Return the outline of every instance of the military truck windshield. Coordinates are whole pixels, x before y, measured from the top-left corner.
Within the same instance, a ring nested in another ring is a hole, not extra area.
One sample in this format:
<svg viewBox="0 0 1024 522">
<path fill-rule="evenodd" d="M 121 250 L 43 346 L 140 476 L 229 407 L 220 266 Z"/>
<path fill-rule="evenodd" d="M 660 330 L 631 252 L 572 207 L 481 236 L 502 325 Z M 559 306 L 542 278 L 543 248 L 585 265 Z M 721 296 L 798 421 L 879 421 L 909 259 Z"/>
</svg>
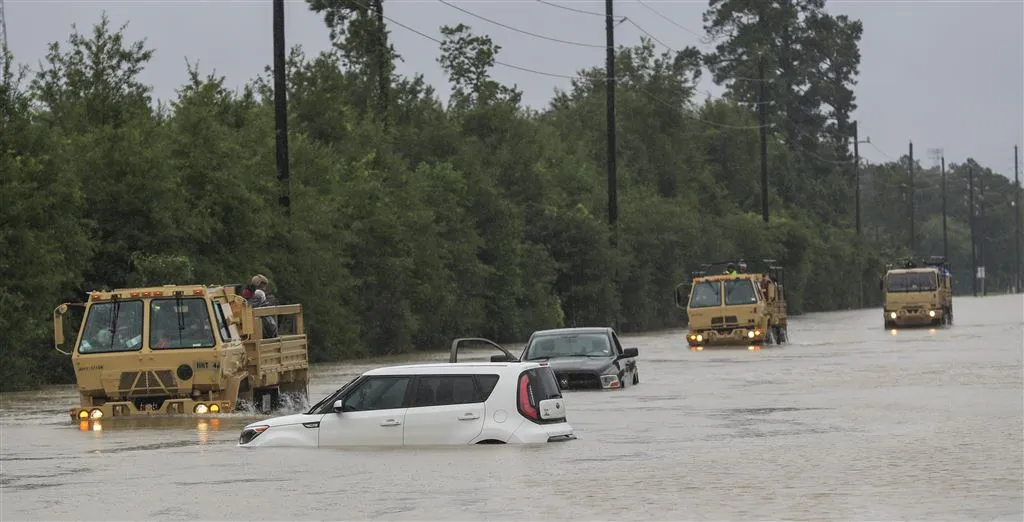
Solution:
<svg viewBox="0 0 1024 522">
<path fill-rule="evenodd" d="M 937 288 L 936 278 L 934 273 L 914 273 L 899 273 L 889 274 L 887 278 L 887 292 L 926 292 L 935 291 Z"/>
<path fill-rule="evenodd" d="M 696 285 L 692 292 L 689 306 L 692 308 L 712 307 L 721 306 L 722 302 L 721 297 L 721 282 L 715 282 L 705 281 Z"/>
<path fill-rule="evenodd" d="M 726 306 L 735 305 L 748 305 L 757 303 L 757 297 L 751 280 L 746 279 L 727 281 L 724 283 L 725 301 Z"/>
<path fill-rule="evenodd" d="M 112 301 L 93 304 L 89 309 L 78 351 L 81 354 L 138 351 L 142 348 L 143 302 L 136 300 L 131 301 Z"/>
<path fill-rule="evenodd" d="M 213 347 L 215 343 L 212 324 L 206 301 L 201 298 L 165 298 L 163 299 L 153 299 L 150 304 L 150 348 L 157 349 L 199 348 Z"/>
<path fill-rule="evenodd" d="M 591 356 L 610 357 L 612 352 L 608 335 L 601 333 L 587 334 L 549 335 L 535 337 L 526 351 L 526 360 L 537 360 L 561 357 L 584 356 Z"/>
</svg>

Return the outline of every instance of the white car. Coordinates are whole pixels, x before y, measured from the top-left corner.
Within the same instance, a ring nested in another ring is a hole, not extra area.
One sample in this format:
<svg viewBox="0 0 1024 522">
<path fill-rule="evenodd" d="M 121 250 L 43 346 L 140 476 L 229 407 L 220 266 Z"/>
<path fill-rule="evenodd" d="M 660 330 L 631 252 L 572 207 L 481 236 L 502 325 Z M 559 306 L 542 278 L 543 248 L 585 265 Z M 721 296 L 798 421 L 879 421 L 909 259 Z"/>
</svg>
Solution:
<svg viewBox="0 0 1024 522">
<path fill-rule="evenodd" d="M 482 363 L 441 363 L 383 367 L 366 372 L 322 400 L 305 413 L 272 418 L 250 424 L 242 430 L 238 444 L 243 447 L 270 446 L 328 447 L 365 446 L 538 443 L 572 440 L 576 438 L 566 419 L 566 407 L 553 371 L 544 363 L 528 362 Z"/>
</svg>

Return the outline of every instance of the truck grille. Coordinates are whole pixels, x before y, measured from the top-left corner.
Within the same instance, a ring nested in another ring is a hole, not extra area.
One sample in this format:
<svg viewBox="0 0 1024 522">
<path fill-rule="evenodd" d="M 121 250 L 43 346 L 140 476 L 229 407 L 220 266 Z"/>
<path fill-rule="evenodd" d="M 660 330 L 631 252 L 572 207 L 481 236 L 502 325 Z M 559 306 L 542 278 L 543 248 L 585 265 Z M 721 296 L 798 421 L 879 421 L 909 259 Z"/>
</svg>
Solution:
<svg viewBox="0 0 1024 522">
<path fill-rule="evenodd" d="M 122 372 L 119 383 L 118 391 L 122 396 L 133 397 L 164 396 L 176 395 L 179 389 L 172 370 L 164 370 L 133 372 Z"/>
<path fill-rule="evenodd" d="M 573 372 L 555 373 L 561 389 L 601 389 L 601 384 L 600 377 L 592 373 L 580 372 Z"/>
</svg>

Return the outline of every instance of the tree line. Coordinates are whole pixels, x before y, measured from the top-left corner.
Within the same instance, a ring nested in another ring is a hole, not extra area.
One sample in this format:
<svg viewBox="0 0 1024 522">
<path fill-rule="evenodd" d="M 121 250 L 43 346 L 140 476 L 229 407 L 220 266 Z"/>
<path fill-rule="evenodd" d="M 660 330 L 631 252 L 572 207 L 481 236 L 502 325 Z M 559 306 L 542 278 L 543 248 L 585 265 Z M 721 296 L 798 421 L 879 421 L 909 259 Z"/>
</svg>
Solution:
<svg viewBox="0 0 1024 522">
<path fill-rule="evenodd" d="M 0 102 L 0 353 L 0 385 L 6 391 L 71 380 L 70 362 L 52 350 L 51 311 L 62 301 L 81 301 L 93 289 L 172 283 L 241 283 L 262 272 L 281 301 L 303 303 L 313 362 L 444 348 L 452 336 L 486 336 L 500 341 L 521 340 L 533 330 L 564 325 L 616 325 L 625 332 L 682 326 L 685 315 L 673 305 L 673 290 L 699 263 L 730 258 L 775 259 L 786 268 L 790 310 L 796 313 L 879 305 L 877 279 L 887 263 L 904 254 L 942 254 L 940 176 L 936 168 L 914 168 L 915 246 L 909 242 L 909 157 L 860 167 L 863 233 L 853 230 L 855 176 L 849 139 L 862 24 L 824 11 L 824 0 L 798 0 L 788 10 L 737 0 L 711 0 L 704 27 L 717 44 L 709 54 L 693 48 L 659 53 L 651 40 L 616 49 L 619 219 L 614 239 L 606 216 L 604 68 L 588 67 L 541 112 L 523 107 L 521 90 L 490 78 L 501 47 L 464 24 L 442 27 L 438 58 L 453 88 L 446 105 L 422 77 L 394 74 L 394 53 L 374 6 L 351 0 L 309 0 L 311 8 L 323 14 L 335 46 L 312 57 L 293 47 L 287 59 L 291 208 L 281 209 L 275 170 L 273 93 L 270 69 L 233 92 L 223 78 L 190 66 L 175 100 L 156 103 L 138 76 L 156 51 L 127 38 L 104 17 L 86 34 L 73 30 L 66 42 L 53 42 L 39 71 L 29 71 L 4 49 Z M 985 201 L 976 225 L 991 290 L 1007 289 L 1014 275 L 1012 186 L 1007 178 L 969 159 L 947 165 L 949 255 L 960 293 L 970 291 L 970 248 L 966 183 L 968 168 Z M 758 102 L 758 82 L 764 81 L 770 122 L 768 150 L 770 223 L 761 222 Z M 699 99 L 696 83 L 707 70 L 727 93 L 719 99 Z"/>
</svg>

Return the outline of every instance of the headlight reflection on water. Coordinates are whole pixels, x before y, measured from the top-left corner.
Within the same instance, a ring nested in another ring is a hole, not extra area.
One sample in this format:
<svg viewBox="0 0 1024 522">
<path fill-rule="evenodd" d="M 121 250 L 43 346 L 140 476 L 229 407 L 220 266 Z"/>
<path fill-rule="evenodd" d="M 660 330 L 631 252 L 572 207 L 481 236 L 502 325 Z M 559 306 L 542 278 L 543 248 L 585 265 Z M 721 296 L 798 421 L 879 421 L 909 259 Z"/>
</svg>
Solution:
<svg viewBox="0 0 1024 522">
<path fill-rule="evenodd" d="M 143 428 L 166 429 L 184 428 L 188 429 L 188 424 L 178 422 L 177 426 L 167 424 L 166 419 L 159 419 L 165 422 L 151 422 L 158 419 L 135 419 L 133 420 L 128 420 L 123 424 L 115 423 L 114 432 L 119 427 L 123 429 L 134 429 Z M 214 418 L 212 419 L 199 419 L 195 420 L 195 427 L 199 442 L 202 444 L 206 444 L 210 442 L 210 432 L 216 432 L 220 431 L 220 427 L 221 419 Z M 97 435 L 105 429 L 100 419 L 83 419 L 79 421 L 78 428 L 81 432 L 93 432 Z"/>
</svg>

